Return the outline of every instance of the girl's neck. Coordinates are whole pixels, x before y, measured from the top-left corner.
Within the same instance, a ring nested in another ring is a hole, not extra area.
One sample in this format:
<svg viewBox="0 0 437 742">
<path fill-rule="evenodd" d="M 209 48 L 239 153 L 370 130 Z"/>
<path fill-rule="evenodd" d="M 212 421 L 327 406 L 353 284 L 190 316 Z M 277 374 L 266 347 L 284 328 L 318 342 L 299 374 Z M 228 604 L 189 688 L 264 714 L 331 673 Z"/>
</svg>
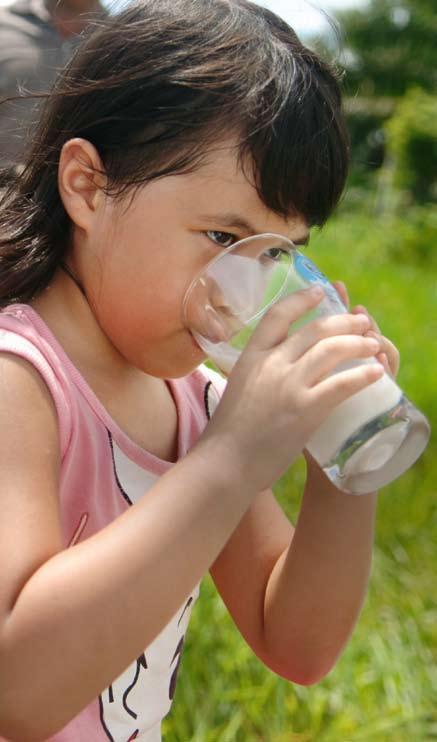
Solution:
<svg viewBox="0 0 437 742">
<path fill-rule="evenodd" d="M 107 380 L 111 378 L 120 380 L 131 376 L 136 370 L 127 363 L 103 332 L 98 323 L 80 286 L 68 268 L 58 270 L 53 279 L 43 292 L 30 302 L 60 343 L 73 362 L 85 376 L 91 374 L 99 374 Z"/>
</svg>

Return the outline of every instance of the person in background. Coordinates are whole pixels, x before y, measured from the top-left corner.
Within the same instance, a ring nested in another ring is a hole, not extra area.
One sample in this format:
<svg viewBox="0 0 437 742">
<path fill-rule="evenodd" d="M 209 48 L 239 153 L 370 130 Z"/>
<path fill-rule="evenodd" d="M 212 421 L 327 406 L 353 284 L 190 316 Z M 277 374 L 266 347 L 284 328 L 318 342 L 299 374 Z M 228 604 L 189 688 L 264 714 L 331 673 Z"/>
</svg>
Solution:
<svg viewBox="0 0 437 742">
<path fill-rule="evenodd" d="M 0 99 L 18 96 L 21 89 L 43 93 L 51 88 L 57 72 L 69 59 L 79 39 L 79 35 L 92 18 L 102 14 L 103 9 L 98 0 L 14 0 L 16 1 L 0 9 Z M 3 179 L 21 163 L 23 150 L 28 132 L 35 118 L 35 99 L 28 96 L 0 105 L 0 168 L 6 168 Z"/>
</svg>

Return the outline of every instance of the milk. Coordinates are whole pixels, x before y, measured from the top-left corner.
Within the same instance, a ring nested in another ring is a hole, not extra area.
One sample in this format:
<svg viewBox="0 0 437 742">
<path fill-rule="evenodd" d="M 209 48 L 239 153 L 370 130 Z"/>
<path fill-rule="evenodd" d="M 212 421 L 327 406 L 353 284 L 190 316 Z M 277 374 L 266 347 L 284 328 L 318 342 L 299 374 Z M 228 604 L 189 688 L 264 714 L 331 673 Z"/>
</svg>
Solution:
<svg viewBox="0 0 437 742">
<path fill-rule="evenodd" d="M 398 385 L 385 373 L 381 378 L 338 405 L 328 416 L 310 439 L 306 447 L 311 454 L 322 466 L 328 464 L 345 442 L 358 430 L 374 418 L 387 412 L 396 406 L 402 398 L 402 392 Z M 225 343 L 209 343 L 206 348 L 204 338 L 202 343 L 209 357 L 226 376 L 230 374 L 241 353 L 242 352 Z M 361 361 L 348 364 L 349 368 L 355 365 L 377 362 L 365 359 Z"/>
<path fill-rule="evenodd" d="M 345 442 L 361 428 L 375 418 L 386 413 L 396 406 L 402 398 L 402 391 L 394 381 L 385 373 L 381 378 L 339 404 L 328 416 L 307 443 L 307 449 L 316 460 L 323 466 L 329 463 Z"/>
</svg>

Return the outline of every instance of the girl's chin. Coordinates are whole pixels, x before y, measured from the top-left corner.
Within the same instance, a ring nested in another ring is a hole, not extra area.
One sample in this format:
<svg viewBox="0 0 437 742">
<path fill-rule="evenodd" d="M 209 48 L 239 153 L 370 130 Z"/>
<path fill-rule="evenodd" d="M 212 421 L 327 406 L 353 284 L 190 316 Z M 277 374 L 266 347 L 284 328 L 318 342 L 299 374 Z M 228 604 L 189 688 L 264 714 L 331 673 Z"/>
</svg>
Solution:
<svg viewBox="0 0 437 742">
<path fill-rule="evenodd" d="M 206 360 L 207 356 L 204 350 L 202 350 L 191 333 L 187 330 L 183 335 L 179 337 L 177 344 L 170 349 L 167 347 L 159 359 L 156 359 L 154 363 L 150 363 L 151 357 L 145 354 L 141 368 L 147 374 L 160 378 L 179 378 L 188 375 Z"/>
<path fill-rule="evenodd" d="M 179 351 L 177 355 L 173 355 L 168 365 L 167 373 L 158 374 L 164 378 L 178 378 L 189 375 L 191 373 L 206 360 L 207 356 L 204 351 L 198 344 L 189 331 L 186 336 L 188 343 L 184 341 L 184 347 L 180 346 Z"/>
</svg>

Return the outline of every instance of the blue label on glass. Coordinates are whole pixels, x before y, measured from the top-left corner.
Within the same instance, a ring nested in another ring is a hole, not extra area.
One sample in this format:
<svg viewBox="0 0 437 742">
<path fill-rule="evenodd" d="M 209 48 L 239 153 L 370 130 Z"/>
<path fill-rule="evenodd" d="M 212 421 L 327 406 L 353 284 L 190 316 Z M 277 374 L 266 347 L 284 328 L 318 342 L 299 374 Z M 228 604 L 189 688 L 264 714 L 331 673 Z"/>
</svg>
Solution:
<svg viewBox="0 0 437 742">
<path fill-rule="evenodd" d="M 335 288 L 329 280 L 309 258 L 297 252 L 294 259 L 294 265 L 296 272 L 303 280 L 309 284 L 321 284 L 325 291 L 326 296 L 331 306 L 331 308 L 337 311 L 344 311 L 345 308 Z"/>
<path fill-rule="evenodd" d="M 301 254 L 296 253 L 294 265 L 297 272 L 307 283 L 321 283 L 331 285 L 327 278 L 309 258 Z"/>
</svg>

